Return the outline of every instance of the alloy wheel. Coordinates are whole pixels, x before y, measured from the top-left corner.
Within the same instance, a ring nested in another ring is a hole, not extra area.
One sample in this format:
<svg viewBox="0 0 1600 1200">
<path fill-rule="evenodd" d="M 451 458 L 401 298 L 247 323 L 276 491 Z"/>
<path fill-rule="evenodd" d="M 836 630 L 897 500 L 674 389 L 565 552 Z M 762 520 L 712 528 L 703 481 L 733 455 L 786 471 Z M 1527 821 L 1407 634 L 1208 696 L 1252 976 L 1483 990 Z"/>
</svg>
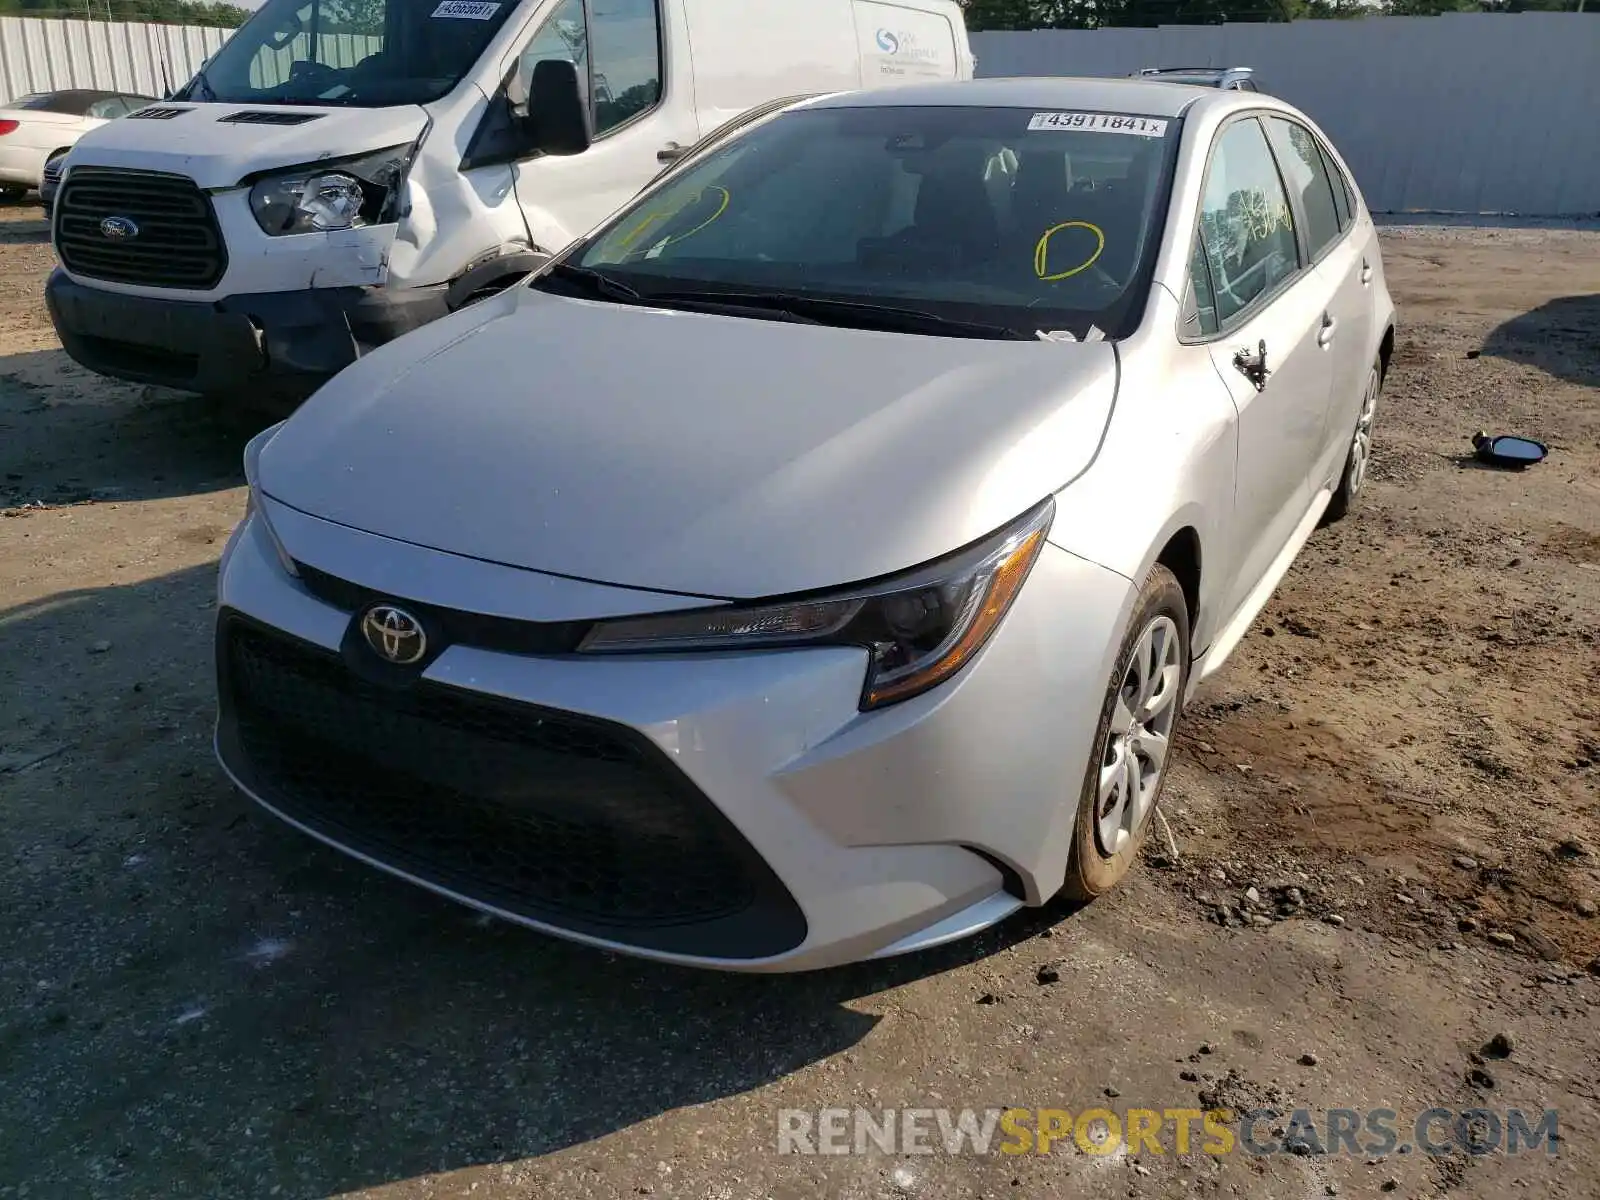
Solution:
<svg viewBox="0 0 1600 1200">
<path fill-rule="evenodd" d="M 1356 429 L 1352 440 L 1348 470 L 1348 490 L 1353 495 L 1362 487 L 1370 463 L 1372 431 L 1380 385 L 1379 373 L 1374 369 L 1369 372 L 1369 376 Z"/>
<path fill-rule="evenodd" d="M 1095 809 L 1095 831 L 1099 853 L 1108 858 L 1115 856 L 1136 836 L 1152 812 L 1169 754 L 1171 734 L 1180 708 L 1179 693 L 1182 674 L 1180 635 L 1175 621 L 1165 615 L 1155 617 L 1140 634 L 1120 685 L 1102 755 Z"/>
</svg>

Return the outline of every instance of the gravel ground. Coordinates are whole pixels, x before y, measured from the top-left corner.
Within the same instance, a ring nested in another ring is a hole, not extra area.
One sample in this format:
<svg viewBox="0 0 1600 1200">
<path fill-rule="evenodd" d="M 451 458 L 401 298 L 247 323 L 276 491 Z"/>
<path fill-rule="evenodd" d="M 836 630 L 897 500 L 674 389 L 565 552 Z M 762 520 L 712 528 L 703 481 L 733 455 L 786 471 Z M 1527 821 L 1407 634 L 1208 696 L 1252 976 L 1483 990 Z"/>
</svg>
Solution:
<svg viewBox="0 0 1600 1200">
<path fill-rule="evenodd" d="M 1600 646 L 1600 232 L 1585 229 L 1387 225 L 1386 259 L 1403 320 L 1368 494 L 1350 520 L 1317 535 L 1228 668 L 1193 707 L 1166 804 L 1179 854 L 1159 848 L 1119 891 L 1086 910 L 1028 913 L 976 940 L 914 958 L 799 977 L 744 979 L 668 970 L 580 950 L 474 916 L 317 847 L 232 795 L 211 760 L 209 639 L 214 561 L 244 502 L 237 461 L 251 424 L 188 398 L 99 380 L 64 359 L 39 295 L 52 258 L 36 208 L 0 209 L 0 1109 L 0 1197 L 650 1197 L 718 1200 L 882 1197 L 1592 1197 L 1600 1193 Z M 1402 1128 L 1428 1107 L 1559 1110 L 1557 1154 L 1184 1154 L 1087 1154 L 1064 1141 L 1050 1155 L 778 1155 L 780 1108 L 897 1107 L 1395 1109 Z M 1477 468 L 1467 439 L 1479 428 L 1543 437 L 1551 459 L 1520 475 Z"/>
</svg>

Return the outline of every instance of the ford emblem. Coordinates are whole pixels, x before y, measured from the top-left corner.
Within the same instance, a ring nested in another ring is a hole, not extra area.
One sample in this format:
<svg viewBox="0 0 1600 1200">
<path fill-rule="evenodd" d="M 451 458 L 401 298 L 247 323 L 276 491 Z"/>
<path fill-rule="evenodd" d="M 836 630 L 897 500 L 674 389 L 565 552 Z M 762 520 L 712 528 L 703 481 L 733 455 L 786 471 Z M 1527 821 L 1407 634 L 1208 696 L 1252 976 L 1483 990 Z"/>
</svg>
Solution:
<svg viewBox="0 0 1600 1200">
<path fill-rule="evenodd" d="M 105 238 L 116 240 L 126 240 L 136 238 L 139 233 L 138 225 L 131 219 L 121 216 L 109 216 L 100 221 L 100 231 Z"/>
</svg>

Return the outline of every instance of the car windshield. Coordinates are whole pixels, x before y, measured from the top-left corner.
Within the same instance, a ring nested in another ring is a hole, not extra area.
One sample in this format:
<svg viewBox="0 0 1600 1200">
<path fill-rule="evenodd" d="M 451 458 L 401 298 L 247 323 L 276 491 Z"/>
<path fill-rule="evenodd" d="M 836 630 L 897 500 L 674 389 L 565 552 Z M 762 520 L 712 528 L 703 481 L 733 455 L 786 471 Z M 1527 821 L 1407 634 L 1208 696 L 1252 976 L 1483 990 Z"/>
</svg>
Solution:
<svg viewBox="0 0 1600 1200">
<path fill-rule="evenodd" d="M 643 300 L 723 290 L 773 306 L 786 297 L 825 302 L 873 302 L 1032 336 L 1040 332 L 1121 337 L 1142 313 L 1166 202 L 1179 121 L 1131 114 L 1046 112 L 1008 107 L 874 106 L 799 108 L 771 119 L 688 165 L 578 247 L 565 263 L 636 291 Z M 557 270 L 539 286 L 559 286 L 563 272 Z"/>
<path fill-rule="evenodd" d="M 454 88 L 516 6 L 515 0 L 499 3 L 488 0 L 270 0 L 224 44 L 207 66 L 177 94 L 179 99 L 256 104 L 339 105 L 365 107 L 423 103 L 440 98 Z"/>
</svg>

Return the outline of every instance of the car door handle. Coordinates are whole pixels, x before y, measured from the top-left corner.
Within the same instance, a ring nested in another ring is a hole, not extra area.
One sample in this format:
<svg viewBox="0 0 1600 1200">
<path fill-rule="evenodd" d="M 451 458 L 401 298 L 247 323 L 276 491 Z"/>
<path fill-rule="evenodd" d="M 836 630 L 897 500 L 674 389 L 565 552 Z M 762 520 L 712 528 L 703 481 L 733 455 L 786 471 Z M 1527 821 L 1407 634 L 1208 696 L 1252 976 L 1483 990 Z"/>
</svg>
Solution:
<svg viewBox="0 0 1600 1200">
<path fill-rule="evenodd" d="M 1368 261 L 1364 259 L 1362 263 L 1360 278 L 1361 283 L 1365 286 L 1370 284 L 1374 274 L 1373 269 Z"/>
<path fill-rule="evenodd" d="M 1317 343 L 1320 347 L 1327 348 L 1332 342 L 1339 322 L 1330 315 L 1324 315 L 1321 327 L 1317 336 Z"/>
<path fill-rule="evenodd" d="M 673 141 L 658 151 L 656 157 L 659 163 L 668 164 L 676 162 L 688 153 L 688 148 Z"/>
</svg>

